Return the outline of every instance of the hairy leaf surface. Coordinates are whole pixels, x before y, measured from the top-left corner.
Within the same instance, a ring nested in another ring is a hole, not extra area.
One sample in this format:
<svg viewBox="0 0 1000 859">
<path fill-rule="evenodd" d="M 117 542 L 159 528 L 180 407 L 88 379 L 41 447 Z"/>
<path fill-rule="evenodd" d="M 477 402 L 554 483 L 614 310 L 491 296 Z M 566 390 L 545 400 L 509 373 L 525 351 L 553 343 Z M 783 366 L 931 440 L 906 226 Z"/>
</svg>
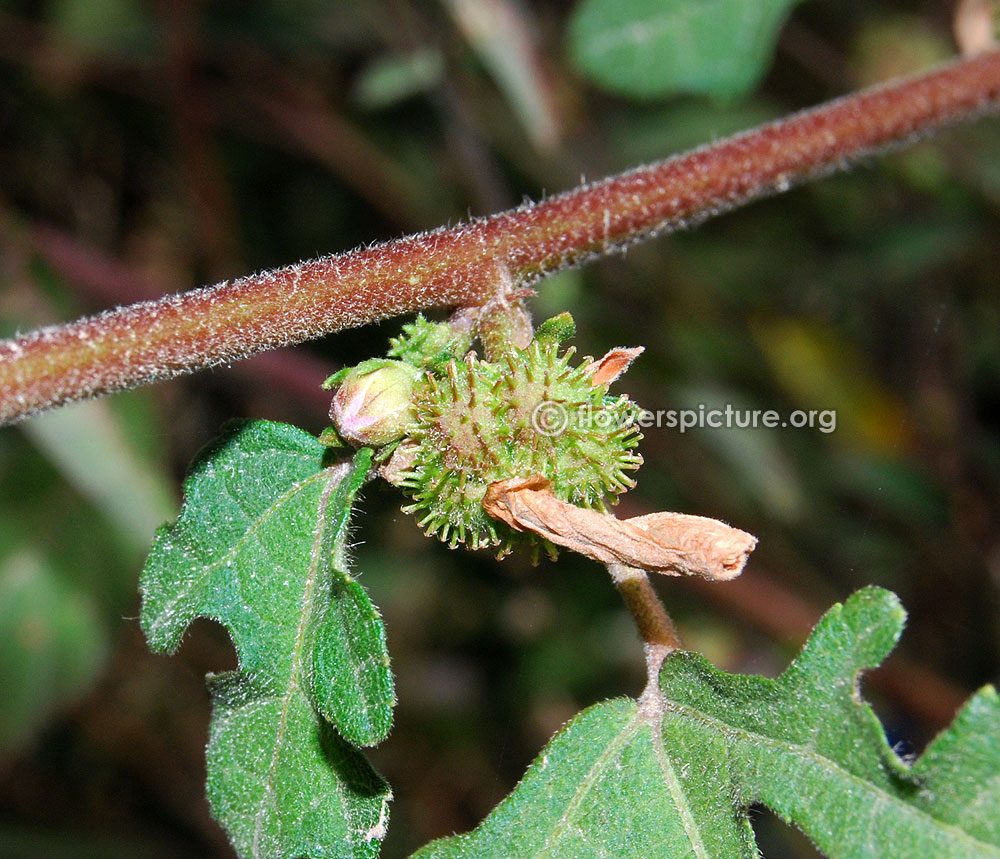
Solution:
<svg viewBox="0 0 1000 859">
<path fill-rule="evenodd" d="M 390 790 L 354 746 L 378 743 L 389 730 L 394 696 L 381 619 L 362 588 L 345 573 L 345 545 L 351 505 L 370 465 L 370 452 L 361 450 L 352 461 L 326 465 L 326 450 L 315 438 L 291 426 L 261 421 L 234 424 L 198 458 L 185 484 L 185 502 L 177 523 L 160 529 L 143 573 L 142 625 L 153 649 L 173 651 L 195 616 L 210 617 L 228 626 L 236 646 L 240 669 L 210 678 L 214 704 L 208 756 L 208 792 L 214 815 L 225 826 L 240 856 L 283 857 L 375 856 L 384 833 Z"/>
<path fill-rule="evenodd" d="M 798 657 L 778 679 L 727 674 L 694 653 L 675 653 L 662 667 L 660 701 L 611 700 L 587 709 L 561 730 L 533 764 L 514 792 L 473 832 L 433 842 L 418 853 L 422 859 L 464 857 L 757 857 L 748 806 L 760 802 L 805 832 L 830 857 L 932 856 L 937 857 L 1000 857 L 1000 700 L 991 686 L 979 691 L 917 761 L 909 766 L 890 749 L 877 717 L 857 693 L 858 672 L 878 664 L 893 647 L 902 629 L 905 615 L 894 594 L 869 587 L 828 611 Z"/>
<path fill-rule="evenodd" d="M 597 83 L 626 95 L 649 98 L 683 92 L 720 97 L 739 95 L 752 87 L 761 77 L 772 54 L 780 27 L 796 0 L 587 0 L 582 0 L 573 16 L 569 33 L 572 56 L 579 68 Z"/>
</svg>

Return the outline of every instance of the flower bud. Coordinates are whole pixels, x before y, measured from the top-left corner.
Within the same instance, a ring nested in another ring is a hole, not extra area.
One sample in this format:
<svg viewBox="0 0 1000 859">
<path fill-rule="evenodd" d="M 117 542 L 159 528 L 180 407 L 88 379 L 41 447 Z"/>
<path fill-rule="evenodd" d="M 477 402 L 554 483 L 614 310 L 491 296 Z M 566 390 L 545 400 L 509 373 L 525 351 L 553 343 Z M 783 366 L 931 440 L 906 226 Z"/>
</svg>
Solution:
<svg viewBox="0 0 1000 859">
<path fill-rule="evenodd" d="M 342 438 L 357 445 L 381 446 L 402 438 L 414 418 L 410 402 L 421 371 L 401 361 L 377 360 L 367 361 L 351 370 L 341 380 L 331 403 L 330 418 Z"/>
</svg>

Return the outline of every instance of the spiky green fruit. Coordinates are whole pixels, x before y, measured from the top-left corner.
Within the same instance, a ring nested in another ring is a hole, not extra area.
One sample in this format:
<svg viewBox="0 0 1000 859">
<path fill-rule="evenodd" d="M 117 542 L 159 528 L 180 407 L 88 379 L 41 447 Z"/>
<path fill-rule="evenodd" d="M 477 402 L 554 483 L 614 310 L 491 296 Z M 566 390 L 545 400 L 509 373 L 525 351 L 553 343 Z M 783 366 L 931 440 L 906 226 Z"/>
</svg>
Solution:
<svg viewBox="0 0 1000 859">
<path fill-rule="evenodd" d="M 634 449 L 641 437 L 636 420 L 640 410 L 625 396 L 610 396 L 607 388 L 642 349 L 614 349 L 599 361 L 572 366 L 573 348 L 560 352 L 561 344 L 575 333 L 572 317 L 566 312 L 542 324 L 528 348 L 504 347 L 496 360 L 481 360 L 470 350 L 475 315 L 458 313 L 445 323 L 433 323 L 420 316 L 391 341 L 390 356 L 398 360 L 373 359 L 329 377 L 323 387 L 336 390 L 330 414 L 335 427 L 323 434 L 324 443 L 375 446 L 384 477 L 413 499 L 403 510 L 414 515 L 421 527 L 453 548 L 463 544 L 475 549 L 493 546 L 502 557 L 520 542 L 539 548 L 540 538 L 516 531 L 486 513 L 481 504 L 490 483 L 542 474 L 556 498 L 579 506 L 602 510 L 635 483 L 628 474 L 643 462 Z"/>
<path fill-rule="evenodd" d="M 475 548 L 495 546 L 503 556 L 519 541 L 534 542 L 534 537 L 516 532 L 486 514 L 481 504 L 488 484 L 499 480 L 541 474 L 550 481 L 554 495 L 576 505 L 603 510 L 620 493 L 635 484 L 628 474 L 642 463 L 641 457 L 633 451 L 641 436 L 635 421 L 639 409 L 625 396 L 608 396 L 608 384 L 594 385 L 591 366 L 571 366 L 572 348 L 560 354 L 556 342 L 535 340 L 525 349 L 509 348 L 498 362 L 484 362 L 471 353 L 462 361 L 451 359 L 440 375 L 428 374 L 413 398 L 414 420 L 390 464 L 393 482 L 414 499 L 403 511 L 414 514 L 425 531 L 453 547 L 462 544 Z"/>
</svg>

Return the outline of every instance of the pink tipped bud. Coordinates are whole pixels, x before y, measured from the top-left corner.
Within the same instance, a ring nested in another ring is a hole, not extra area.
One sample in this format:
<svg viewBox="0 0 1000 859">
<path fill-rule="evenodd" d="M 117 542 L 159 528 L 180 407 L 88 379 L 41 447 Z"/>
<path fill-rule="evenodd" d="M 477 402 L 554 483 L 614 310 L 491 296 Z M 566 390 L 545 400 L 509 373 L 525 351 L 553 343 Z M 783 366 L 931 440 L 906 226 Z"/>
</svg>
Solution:
<svg viewBox="0 0 1000 859">
<path fill-rule="evenodd" d="M 421 371 L 403 361 L 367 361 L 348 373 L 338 387 L 331 402 L 330 417 L 341 438 L 358 445 L 382 446 L 402 438 L 413 419 L 411 399 Z"/>
</svg>

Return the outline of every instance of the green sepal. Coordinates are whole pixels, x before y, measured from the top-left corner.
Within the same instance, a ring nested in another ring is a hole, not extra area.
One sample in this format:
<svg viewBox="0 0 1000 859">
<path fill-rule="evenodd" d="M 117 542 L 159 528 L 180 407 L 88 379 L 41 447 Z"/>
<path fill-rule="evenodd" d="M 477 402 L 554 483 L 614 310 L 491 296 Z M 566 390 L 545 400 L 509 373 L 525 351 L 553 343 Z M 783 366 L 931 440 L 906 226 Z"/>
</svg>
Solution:
<svg viewBox="0 0 1000 859">
<path fill-rule="evenodd" d="M 343 368 L 327 378 L 320 386 L 325 390 L 331 390 L 344 381 L 349 374 L 355 373 L 359 376 L 386 367 L 398 366 L 400 362 L 384 358 L 371 358 L 352 366 Z"/>
<path fill-rule="evenodd" d="M 332 450 L 347 449 L 351 447 L 337 432 L 335 427 L 329 426 L 320 432 L 318 439 L 319 443 Z"/>
<path fill-rule="evenodd" d="M 325 390 L 331 390 L 337 386 L 354 368 L 354 366 L 346 367 L 336 372 L 323 381 L 321 388 Z"/>
<path fill-rule="evenodd" d="M 575 336 L 576 330 L 575 322 L 569 312 L 564 312 L 545 321 L 537 328 L 534 339 L 544 347 L 550 345 L 558 347 Z"/>
</svg>

